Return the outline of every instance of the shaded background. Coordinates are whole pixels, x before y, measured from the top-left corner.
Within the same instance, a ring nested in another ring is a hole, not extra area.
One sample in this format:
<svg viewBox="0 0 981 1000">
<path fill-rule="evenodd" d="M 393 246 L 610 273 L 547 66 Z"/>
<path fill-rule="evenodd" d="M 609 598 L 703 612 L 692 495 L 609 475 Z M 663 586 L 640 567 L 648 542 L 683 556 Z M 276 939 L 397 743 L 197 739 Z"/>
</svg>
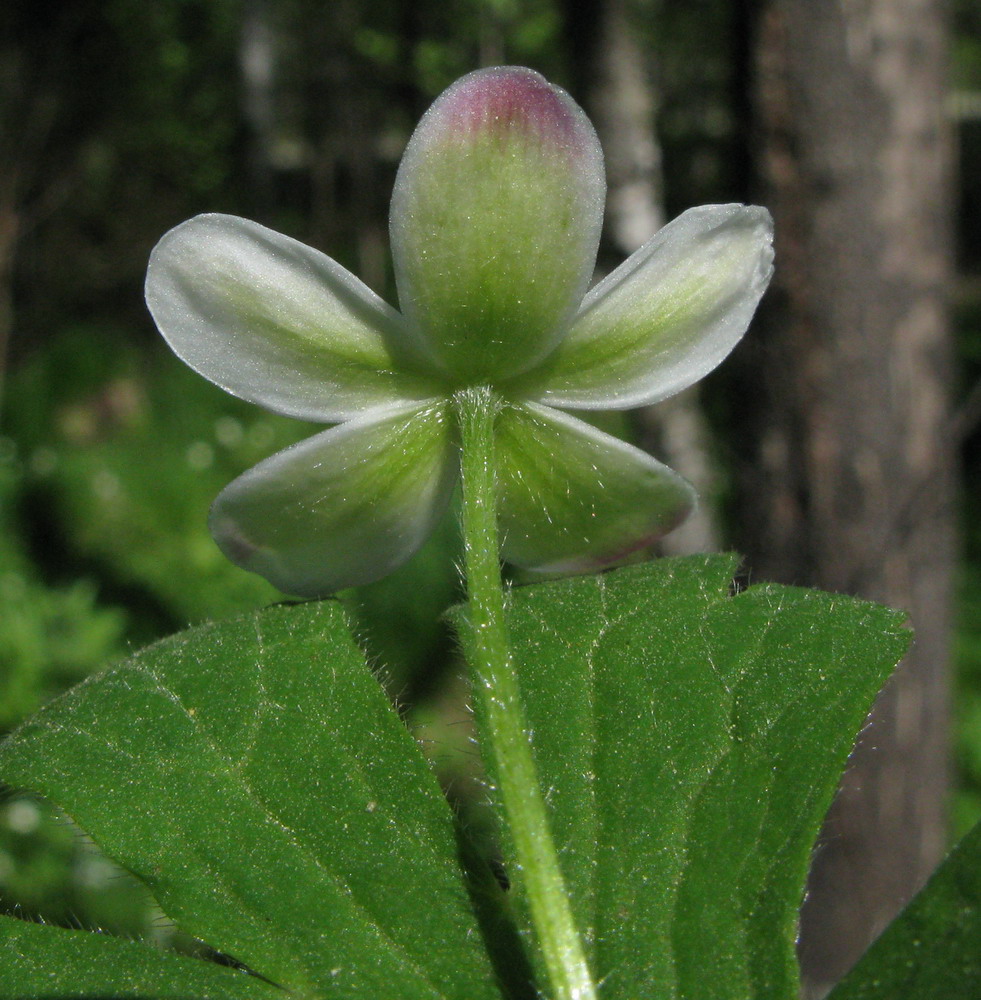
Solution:
<svg viewBox="0 0 981 1000">
<path fill-rule="evenodd" d="M 387 205 L 400 153 L 418 116 L 447 84 L 478 65 L 528 64 L 571 91 L 593 118 L 606 150 L 610 197 L 600 268 L 608 271 L 672 216 L 693 204 L 742 200 L 766 204 L 777 219 L 777 275 L 756 323 L 729 363 L 698 387 L 617 427 L 692 478 L 705 499 L 698 517 L 664 543 L 668 554 L 731 547 L 746 553 L 746 579 L 772 579 L 868 596 L 909 610 L 918 642 L 871 718 L 817 852 L 800 942 L 809 993 L 818 996 L 837 979 L 924 879 L 949 842 L 981 816 L 981 142 L 981 10 L 973 0 L 695 0 L 683 5 L 646 0 L 316 0 L 8 0 L 0 9 L 0 729 L 8 729 L 54 693 L 129 650 L 188 624 L 253 608 L 280 598 L 267 584 L 225 563 L 204 528 L 209 501 L 234 475 L 311 429 L 236 402 L 188 371 L 161 346 L 141 300 L 148 251 L 166 229 L 202 210 L 243 214 L 325 250 L 394 302 L 387 242 Z M 479 799 L 453 648 L 439 615 L 458 595 L 455 527 L 449 523 L 412 563 L 390 579 L 345 595 L 370 654 L 460 802 Z M 189 948 L 143 893 L 47 806 L 8 790 L 0 806 L 0 909 L 53 921 L 143 935 Z"/>
</svg>

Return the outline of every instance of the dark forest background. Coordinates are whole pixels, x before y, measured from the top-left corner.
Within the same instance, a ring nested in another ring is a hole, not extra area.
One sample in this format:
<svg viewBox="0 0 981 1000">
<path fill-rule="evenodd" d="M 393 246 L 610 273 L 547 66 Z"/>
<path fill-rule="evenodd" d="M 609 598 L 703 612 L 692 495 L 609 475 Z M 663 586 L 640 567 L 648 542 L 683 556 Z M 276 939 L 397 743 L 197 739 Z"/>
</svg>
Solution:
<svg viewBox="0 0 981 1000">
<path fill-rule="evenodd" d="M 259 458 L 309 433 L 309 427 L 239 404 L 188 371 L 163 348 L 141 301 L 147 254 L 166 229 L 201 211 L 244 214 L 326 251 L 394 302 L 387 236 L 388 201 L 400 153 L 418 117 L 445 86 L 470 69 L 501 62 L 529 65 L 572 92 L 594 120 L 606 150 L 610 198 L 600 267 L 608 270 L 675 214 L 694 204 L 743 200 L 767 205 L 776 217 L 777 274 L 757 321 L 730 361 L 695 390 L 635 416 L 619 430 L 690 476 L 704 497 L 700 515 L 664 544 L 668 554 L 728 547 L 746 553 L 745 575 L 877 598 L 908 610 L 918 641 L 867 726 L 818 849 L 802 926 L 801 952 L 809 993 L 817 996 L 838 978 L 924 879 L 952 839 L 981 817 L 981 11 L 975 0 L 690 0 L 415 0 L 9 0 L 0 7 L 0 731 L 91 670 L 175 629 L 280 599 L 269 586 L 225 563 L 205 530 L 206 509 L 219 488 Z M 394 578 L 345 595 L 367 648 L 462 808 L 479 799 L 452 643 L 439 616 L 458 597 L 452 523 Z M 0 909 L 191 948 L 136 886 L 48 806 L 8 790 L 0 803 Z"/>
</svg>

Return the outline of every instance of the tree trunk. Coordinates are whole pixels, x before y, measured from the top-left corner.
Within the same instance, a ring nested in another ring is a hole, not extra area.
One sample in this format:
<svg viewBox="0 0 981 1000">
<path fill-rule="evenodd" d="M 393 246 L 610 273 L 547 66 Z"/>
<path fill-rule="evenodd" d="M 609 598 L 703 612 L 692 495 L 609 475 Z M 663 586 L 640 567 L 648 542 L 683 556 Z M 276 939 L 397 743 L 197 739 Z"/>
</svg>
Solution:
<svg viewBox="0 0 981 1000">
<path fill-rule="evenodd" d="M 909 656 L 881 697 L 856 751 L 818 848 L 803 916 L 800 952 L 809 996 L 822 995 L 852 964 L 922 883 L 944 850 L 947 771 L 949 637 L 955 552 L 954 503 L 955 454 L 950 412 L 951 363 L 945 296 L 950 275 L 951 146 L 944 115 L 947 28 L 942 0 L 764 0 L 756 28 L 755 60 L 759 158 L 766 202 L 776 218 L 777 270 L 767 309 L 744 354 L 745 452 L 740 473 L 740 540 L 754 577 L 816 586 L 871 598 L 908 610 L 917 638 Z"/>
<path fill-rule="evenodd" d="M 655 130 L 656 96 L 649 60 L 624 0 L 604 0 L 596 6 L 596 19 L 591 25 L 595 47 L 589 61 L 586 103 L 604 149 L 608 186 L 605 235 L 619 262 L 646 243 L 664 224 L 663 187 L 660 147 Z M 714 469 L 709 450 L 709 433 L 699 405 L 697 386 L 655 406 L 642 409 L 637 416 L 641 446 L 659 456 L 693 483 L 700 497 L 700 505 L 687 522 L 660 543 L 665 554 L 674 555 L 717 550 L 719 546 L 714 499 Z"/>
<path fill-rule="evenodd" d="M 270 19 L 269 9 L 265 0 L 245 0 L 242 10 L 238 54 L 241 83 L 242 117 L 247 130 L 246 152 L 250 178 L 252 203 L 249 207 L 254 214 L 264 218 L 272 209 L 274 202 L 274 149 L 277 138 L 275 83 L 277 58 L 275 34 Z"/>
</svg>

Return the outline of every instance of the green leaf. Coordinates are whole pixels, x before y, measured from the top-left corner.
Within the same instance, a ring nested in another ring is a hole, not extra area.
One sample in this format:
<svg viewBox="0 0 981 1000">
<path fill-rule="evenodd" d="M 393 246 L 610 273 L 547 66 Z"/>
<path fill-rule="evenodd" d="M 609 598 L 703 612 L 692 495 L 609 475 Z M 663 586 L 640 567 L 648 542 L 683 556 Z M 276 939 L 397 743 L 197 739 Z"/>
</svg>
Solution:
<svg viewBox="0 0 981 1000">
<path fill-rule="evenodd" d="M 831 993 L 828 1000 L 931 1000 L 976 1000 L 981 994 L 981 827 L 979 823 L 960 843 L 908 907 L 886 930 L 853 970 Z"/>
<path fill-rule="evenodd" d="M 547 791 L 553 827 L 573 905 L 606 999 L 792 998 L 797 996 L 796 920 L 812 845 L 854 738 L 882 684 L 908 644 L 903 615 L 865 602 L 787 587 L 759 586 L 730 598 L 734 557 L 714 556 L 654 562 L 596 577 L 572 579 L 512 591 L 510 629 L 541 783 Z M 521 904 L 521 876 L 510 865 L 514 897 Z"/>
<path fill-rule="evenodd" d="M 55 801 L 114 858 L 146 882 L 165 912 L 184 930 L 301 997 L 486 998 L 499 996 L 473 907 L 488 906 L 460 876 L 458 830 L 432 773 L 366 666 L 336 602 L 272 608 L 222 624 L 203 626 L 163 641 L 74 689 L 30 720 L 0 747 L 0 774 L 7 783 L 30 788 Z M 71 965 L 58 970 L 60 995 L 77 992 Z"/>
<path fill-rule="evenodd" d="M 282 991 L 258 978 L 228 967 L 104 935 L 67 930 L 8 917 L 0 917 L 0 952 L 3 956 L 0 972 L 0 1000 L 50 1000 L 64 997 L 66 990 L 88 997 L 149 998 L 160 1000 L 270 1000 L 283 996 Z"/>
</svg>

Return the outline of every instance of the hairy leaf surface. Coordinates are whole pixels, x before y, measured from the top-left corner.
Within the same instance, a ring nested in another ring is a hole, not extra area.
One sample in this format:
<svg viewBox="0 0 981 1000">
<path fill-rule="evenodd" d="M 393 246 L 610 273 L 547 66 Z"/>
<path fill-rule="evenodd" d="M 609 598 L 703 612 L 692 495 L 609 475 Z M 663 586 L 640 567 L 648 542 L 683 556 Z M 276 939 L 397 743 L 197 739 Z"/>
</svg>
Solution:
<svg viewBox="0 0 981 1000">
<path fill-rule="evenodd" d="M 162 908 L 181 928 L 266 978 L 303 997 L 478 998 L 499 996 L 460 863 L 455 822 L 426 762 L 363 661 L 338 603 L 275 607 L 224 623 L 199 627 L 166 640 L 80 685 L 35 716 L 0 747 L 0 772 L 5 782 L 41 793 L 61 806 L 106 852 L 148 884 Z M 70 964 L 61 969 L 53 995 L 77 995 L 80 985 Z"/>
<path fill-rule="evenodd" d="M 816 592 L 765 584 L 731 597 L 734 557 L 714 556 L 659 561 L 600 575 L 513 590 L 509 622 L 536 759 L 574 907 L 605 1000 L 792 998 L 797 993 L 796 920 L 812 846 L 853 742 L 877 692 L 908 644 L 903 615 L 869 603 Z M 512 864 L 515 896 L 521 901 L 521 877 Z"/>
</svg>

